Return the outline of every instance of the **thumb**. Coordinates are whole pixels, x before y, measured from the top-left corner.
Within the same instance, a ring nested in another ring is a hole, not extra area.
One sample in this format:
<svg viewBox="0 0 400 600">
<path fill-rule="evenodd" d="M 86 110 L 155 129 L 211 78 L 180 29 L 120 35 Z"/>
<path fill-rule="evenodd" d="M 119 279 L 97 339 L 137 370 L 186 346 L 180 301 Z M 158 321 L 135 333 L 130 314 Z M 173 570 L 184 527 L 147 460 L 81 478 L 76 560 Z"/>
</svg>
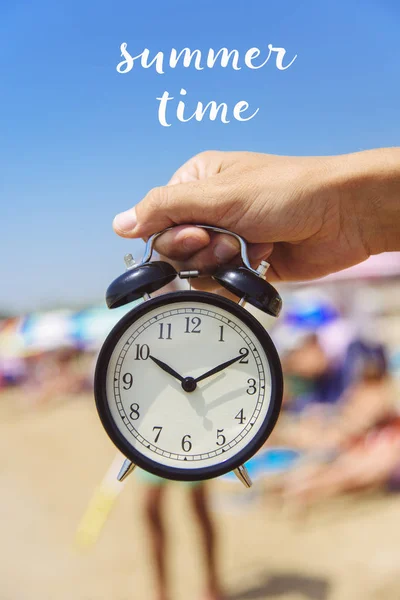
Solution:
<svg viewBox="0 0 400 600">
<path fill-rule="evenodd" d="M 215 184 L 212 177 L 204 181 L 194 181 L 153 188 L 137 206 L 116 216 L 113 223 L 113 227 L 116 233 L 123 237 L 134 238 L 144 238 L 173 225 L 195 223 L 214 224 L 217 203 L 220 211 L 222 204 L 217 202 L 217 196 L 222 199 L 224 195 L 221 189 L 223 186 Z"/>
</svg>

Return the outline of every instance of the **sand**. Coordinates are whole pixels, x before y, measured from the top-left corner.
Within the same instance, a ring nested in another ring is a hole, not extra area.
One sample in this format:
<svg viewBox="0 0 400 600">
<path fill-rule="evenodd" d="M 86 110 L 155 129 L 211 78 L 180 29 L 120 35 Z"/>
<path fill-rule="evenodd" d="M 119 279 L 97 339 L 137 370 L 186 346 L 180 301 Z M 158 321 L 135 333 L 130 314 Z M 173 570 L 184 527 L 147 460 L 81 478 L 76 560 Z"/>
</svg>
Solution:
<svg viewBox="0 0 400 600">
<path fill-rule="evenodd" d="M 108 600 L 153 599 L 154 585 L 148 541 L 142 512 L 143 486 L 132 475 L 120 496 L 96 544 L 90 548 L 78 551 L 73 545 L 76 528 L 94 490 L 115 456 L 115 450 L 100 426 L 91 396 L 84 396 L 37 408 L 28 408 L 17 394 L 2 394 L 0 398 L 1 548 L 0 573 L 0 600 Z M 209 484 L 214 516 L 218 530 L 221 577 L 228 599 L 333 600 L 400 600 L 400 497 L 373 493 L 337 499 L 314 509 L 311 513 L 300 518 L 289 513 L 274 501 L 263 497 L 258 486 L 249 492 L 237 484 L 216 481 Z M 188 504 L 187 489 L 173 483 L 168 490 L 166 510 L 170 540 L 168 553 L 172 600 L 201 599 L 203 570 L 196 529 Z"/>
</svg>

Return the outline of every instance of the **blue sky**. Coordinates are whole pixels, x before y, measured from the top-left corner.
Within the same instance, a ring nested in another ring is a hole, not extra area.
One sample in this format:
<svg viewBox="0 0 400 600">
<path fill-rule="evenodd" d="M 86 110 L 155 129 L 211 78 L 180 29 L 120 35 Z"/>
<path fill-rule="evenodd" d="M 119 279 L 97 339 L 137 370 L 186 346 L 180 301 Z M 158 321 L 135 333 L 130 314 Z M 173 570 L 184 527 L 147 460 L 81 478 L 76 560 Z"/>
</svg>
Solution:
<svg viewBox="0 0 400 600">
<path fill-rule="evenodd" d="M 25 311 L 39 307 L 101 301 L 108 283 L 123 270 L 123 255 L 130 251 L 140 256 L 141 243 L 118 239 L 110 227 L 114 215 L 138 202 L 151 187 L 165 183 L 175 169 L 191 156 L 206 149 L 249 150 L 281 154 L 334 154 L 375 147 L 400 145 L 400 56 L 399 39 L 400 11 L 394 0 L 338 0 L 329 3 L 315 0 L 277 2 L 268 0 L 228 1 L 159 0 L 119 3 L 109 0 L 39 0 L 33 1 L 4 0 L 0 5 L 0 61 L 1 83 L 0 106 L 0 277 L 1 283 L 0 310 Z M 278 71 L 271 62 L 258 71 L 215 68 L 198 71 L 180 66 L 161 75 L 135 66 L 129 74 L 121 75 L 116 72 L 122 41 L 134 55 L 148 47 L 152 53 L 187 47 L 204 51 L 225 47 L 243 52 L 256 46 L 266 53 L 268 44 L 285 47 L 289 56 L 299 56 L 287 71 Z M 182 87 L 186 89 L 188 107 L 194 109 L 197 101 L 215 100 L 232 106 L 241 99 L 260 109 L 256 117 L 247 123 L 194 122 L 182 123 L 173 118 L 171 127 L 165 129 L 158 123 L 156 98 L 166 90 L 176 97 Z"/>
</svg>

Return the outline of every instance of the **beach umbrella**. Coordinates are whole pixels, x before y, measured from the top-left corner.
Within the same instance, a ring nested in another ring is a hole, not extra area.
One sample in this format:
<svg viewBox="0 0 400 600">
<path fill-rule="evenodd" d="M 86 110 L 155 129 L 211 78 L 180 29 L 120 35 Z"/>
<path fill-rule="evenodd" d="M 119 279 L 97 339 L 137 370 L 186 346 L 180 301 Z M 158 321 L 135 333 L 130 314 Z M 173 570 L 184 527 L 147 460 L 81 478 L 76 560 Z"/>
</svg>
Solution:
<svg viewBox="0 0 400 600">
<path fill-rule="evenodd" d="M 72 324 L 72 335 L 76 345 L 84 349 L 95 349 L 99 348 L 111 330 L 117 322 L 139 302 L 143 301 L 140 300 L 121 307 L 116 309 L 111 310 L 103 306 L 95 306 L 73 314 L 71 318 Z"/>
<path fill-rule="evenodd" d="M 53 311 L 40 313 L 34 313 L 23 318 L 19 328 L 19 334 L 21 335 L 23 344 L 23 350 L 25 354 L 31 354 L 55 350 L 59 348 L 74 346 L 72 312 L 68 310 Z"/>
<path fill-rule="evenodd" d="M 340 315 L 339 310 L 328 296 L 319 290 L 313 289 L 303 289 L 294 293 L 288 297 L 283 313 L 283 323 L 296 328 L 314 330 L 320 327 L 328 325 L 337 319 Z"/>
</svg>

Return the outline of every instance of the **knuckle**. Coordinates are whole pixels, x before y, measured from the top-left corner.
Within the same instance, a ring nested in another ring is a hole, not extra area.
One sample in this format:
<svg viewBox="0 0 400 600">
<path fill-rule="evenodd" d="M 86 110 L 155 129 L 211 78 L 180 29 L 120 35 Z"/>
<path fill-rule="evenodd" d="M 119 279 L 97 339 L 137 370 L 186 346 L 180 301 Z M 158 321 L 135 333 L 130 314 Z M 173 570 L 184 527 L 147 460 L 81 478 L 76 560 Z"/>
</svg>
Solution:
<svg viewBox="0 0 400 600">
<path fill-rule="evenodd" d="M 168 204 L 168 200 L 169 196 L 168 187 L 166 186 L 160 186 L 152 189 L 148 195 L 147 199 L 148 203 L 152 208 L 156 209 L 160 207 Z"/>
<path fill-rule="evenodd" d="M 223 157 L 225 153 L 221 151 L 215 150 L 208 150 L 202 152 L 195 156 L 195 160 L 204 164 L 209 165 L 220 165 Z"/>
<path fill-rule="evenodd" d="M 219 155 L 221 153 L 218 151 L 212 150 L 208 150 L 198 153 L 196 156 L 196 158 L 200 158 L 208 160 L 209 159 L 211 159 Z"/>
<path fill-rule="evenodd" d="M 168 188 L 165 186 L 158 186 L 154 188 L 154 193 L 157 197 L 159 199 L 160 203 L 162 203 L 164 199 Z"/>
</svg>

